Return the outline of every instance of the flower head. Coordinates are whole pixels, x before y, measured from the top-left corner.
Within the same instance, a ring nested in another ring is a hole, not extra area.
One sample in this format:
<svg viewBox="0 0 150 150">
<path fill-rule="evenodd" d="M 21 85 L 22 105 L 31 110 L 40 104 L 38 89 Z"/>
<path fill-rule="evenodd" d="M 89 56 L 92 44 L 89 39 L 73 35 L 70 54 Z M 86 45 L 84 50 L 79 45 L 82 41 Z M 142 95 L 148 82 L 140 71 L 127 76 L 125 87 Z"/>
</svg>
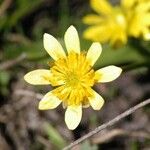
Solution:
<svg viewBox="0 0 150 150">
<path fill-rule="evenodd" d="M 148 0 L 121 0 L 121 3 L 119 7 L 119 5 L 113 6 L 106 0 L 90 0 L 90 4 L 93 9 L 97 14 L 92 14 L 88 15 L 83 18 L 83 22 L 88 25 L 93 25 L 86 29 L 84 33 L 85 34 L 83 34 L 85 38 L 93 41 L 98 41 L 103 43 L 108 42 L 110 42 L 110 44 L 115 46 L 119 46 L 123 44 L 126 44 L 127 40 L 127 37 L 130 36 L 137 38 L 141 36 L 146 40 L 150 40 L 150 1 Z"/>
<path fill-rule="evenodd" d="M 61 102 L 66 109 L 65 116 L 65 121 L 69 129 L 73 130 L 77 127 L 81 120 L 82 114 L 82 107 L 87 107 L 92 106 L 93 109 L 98 110 L 101 108 L 104 102 L 103 98 L 96 92 L 91 87 L 97 82 L 108 82 L 113 80 L 117 78 L 120 74 L 122 70 L 121 68 L 114 66 L 110 66 L 94 71 L 93 66 L 100 55 L 102 50 L 100 44 L 96 42 L 92 44 L 87 53 L 80 51 L 80 44 L 78 34 L 74 26 L 70 26 L 66 32 L 64 38 L 67 51 L 67 55 L 60 44 L 53 36 L 46 33 L 44 35 L 44 47 L 49 54 L 54 60 L 49 70 L 44 69 L 40 69 L 32 71 L 26 74 L 24 78 L 28 83 L 36 85 L 45 85 L 50 84 L 56 88 L 45 95 L 39 104 L 39 110 L 53 109 L 57 107 Z"/>
</svg>

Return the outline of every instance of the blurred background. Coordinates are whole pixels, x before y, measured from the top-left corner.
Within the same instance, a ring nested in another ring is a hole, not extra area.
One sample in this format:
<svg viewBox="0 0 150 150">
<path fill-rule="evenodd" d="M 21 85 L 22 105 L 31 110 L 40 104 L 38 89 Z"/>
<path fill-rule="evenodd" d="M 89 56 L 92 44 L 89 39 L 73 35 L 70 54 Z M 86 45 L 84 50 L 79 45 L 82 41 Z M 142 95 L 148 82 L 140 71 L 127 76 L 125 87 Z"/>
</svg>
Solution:
<svg viewBox="0 0 150 150">
<path fill-rule="evenodd" d="M 94 12 L 91 8 L 88 0 L 4 0 L 0 0 L 0 150 L 57 150 L 61 149 L 72 141 L 77 139 L 90 131 L 96 127 L 110 120 L 127 109 L 150 97 L 150 42 L 145 42 L 140 39 L 130 39 L 126 45 L 116 49 L 107 44 L 103 44 L 103 49 L 102 56 L 95 65 L 95 69 L 100 68 L 107 65 L 112 64 L 122 67 L 124 71 L 122 75 L 116 80 L 110 83 L 97 85 L 94 88 L 105 98 L 105 104 L 100 111 L 94 111 L 92 108 L 84 109 L 81 123 L 75 131 L 70 131 L 66 126 L 64 120 L 64 114 L 65 110 L 60 105 L 56 110 L 38 111 L 38 103 L 44 94 L 51 90 L 51 86 L 31 86 L 24 81 L 23 76 L 29 71 L 40 68 L 48 68 L 47 62 L 51 59 L 44 49 L 43 44 L 43 34 L 46 32 L 53 35 L 63 43 L 63 35 L 67 28 L 72 24 L 76 27 L 79 32 L 82 50 L 86 50 L 93 42 L 83 39 L 82 33 L 87 26 L 82 23 L 82 18 L 89 13 Z M 129 116 L 110 128 L 82 143 L 74 148 L 76 150 L 150 150 L 150 108 L 147 106 Z M 119 0 L 112 0 L 113 5 L 117 4 Z"/>
</svg>

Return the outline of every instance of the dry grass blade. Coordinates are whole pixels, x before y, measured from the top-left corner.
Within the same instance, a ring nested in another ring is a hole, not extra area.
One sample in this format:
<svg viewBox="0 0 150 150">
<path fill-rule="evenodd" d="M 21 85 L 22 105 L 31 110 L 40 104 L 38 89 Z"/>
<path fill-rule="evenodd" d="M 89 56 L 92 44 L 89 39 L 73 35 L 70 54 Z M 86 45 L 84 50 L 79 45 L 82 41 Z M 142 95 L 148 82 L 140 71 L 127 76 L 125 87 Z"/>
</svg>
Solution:
<svg viewBox="0 0 150 150">
<path fill-rule="evenodd" d="M 9 8 L 12 2 L 12 0 L 3 0 L 5 1 L 1 4 L 0 9 L 0 16 L 4 15 L 6 10 Z"/>
<path fill-rule="evenodd" d="M 140 137 L 148 139 L 150 139 L 150 133 L 148 133 L 144 131 L 130 131 L 122 129 L 112 129 L 114 130 L 109 130 L 105 132 L 95 136 L 91 139 L 93 144 L 99 144 L 108 142 L 114 138 L 114 137 L 121 136 L 129 136 L 136 137 Z"/>
<path fill-rule="evenodd" d="M 26 54 L 22 53 L 24 54 L 22 54 L 15 59 L 4 62 L 0 64 L 0 70 L 5 70 L 10 68 L 14 66 L 26 58 Z"/>
</svg>

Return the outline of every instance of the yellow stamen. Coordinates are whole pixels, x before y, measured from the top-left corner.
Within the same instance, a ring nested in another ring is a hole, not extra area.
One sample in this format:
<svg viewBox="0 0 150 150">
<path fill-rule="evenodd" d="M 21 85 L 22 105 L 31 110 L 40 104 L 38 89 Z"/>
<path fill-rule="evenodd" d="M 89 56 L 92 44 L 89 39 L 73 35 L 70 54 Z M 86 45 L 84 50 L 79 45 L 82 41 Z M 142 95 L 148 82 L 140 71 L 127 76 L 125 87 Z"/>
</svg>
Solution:
<svg viewBox="0 0 150 150">
<path fill-rule="evenodd" d="M 53 93 L 68 105 L 77 105 L 81 104 L 84 105 L 88 103 L 89 102 L 85 102 L 88 101 L 87 97 L 92 96 L 92 93 L 90 89 L 94 84 L 95 82 L 95 77 L 94 79 L 95 74 L 94 70 L 92 68 L 86 58 L 86 54 L 82 53 L 80 54 L 74 53 L 76 52 L 71 52 L 66 58 L 62 58 L 55 61 L 53 66 L 51 68 L 52 76 L 50 80 L 53 86 L 57 86 L 58 81 L 60 81 L 60 80 L 65 83 L 64 84 L 53 91 Z"/>
</svg>

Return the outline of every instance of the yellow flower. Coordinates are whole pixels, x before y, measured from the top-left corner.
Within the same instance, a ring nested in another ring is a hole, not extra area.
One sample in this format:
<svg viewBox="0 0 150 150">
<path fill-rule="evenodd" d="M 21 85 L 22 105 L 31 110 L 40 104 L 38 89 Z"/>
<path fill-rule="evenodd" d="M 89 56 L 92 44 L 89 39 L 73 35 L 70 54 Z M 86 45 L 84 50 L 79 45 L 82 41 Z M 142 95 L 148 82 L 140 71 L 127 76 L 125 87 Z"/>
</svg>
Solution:
<svg viewBox="0 0 150 150">
<path fill-rule="evenodd" d="M 143 40 L 150 40 L 150 1 L 148 0 L 130 0 L 132 1 L 126 0 L 122 0 L 122 7 L 125 13 L 127 19 L 128 25 L 128 35 L 137 38 L 141 36 L 145 39 Z"/>
<path fill-rule="evenodd" d="M 91 7 L 92 7 L 95 12 L 97 12 L 97 14 L 92 14 L 88 15 L 83 18 L 83 22 L 88 25 L 93 25 L 88 28 L 85 31 L 83 35 L 85 38 L 94 41 L 98 41 L 103 43 L 108 42 L 110 42 L 110 44 L 115 46 L 119 46 L 123 44 L 126 44 L 127 40 L 127 37 L 130 36 L 137 38 L 141 36 L 143 36 L 145 40 L 150 40 L 150 11 L 150 1 L 148 0 L 121 0 L 121 3 L 119 7 L 119 5 L 115 6 L 110 5 L 108 1 L 106 0 L 90 0 Z"/>
<path fill-rule="evenodd" d="M 39 110 L 54 109 L 62 102 L 64 108 L 67 108 L 65 114 L 65 121 L 69 129 L 73 130 L 77 127 L 81 120 L 82 114 L 82 107 L 88 107 L 90 104 L 94 110 L 99 110 L 102 106 L 104 102 L 103 98 L 96 92 L 92 88 L 93 84 L 100 82 L 100 83 L 107 82 L 111 81 L 117 78 L 120 74 L 122 70 L 121 68 L 115 66 L 111 66 L 105 67 L 96 71 L 92 67 L 100 56 L 102 50 L 100 44 L 96 42 L 92 44 L 87 53 L 80 51 L 80 43 L 77 30 L 71 25 L 67 30 L 65 34 L 64 39 L 67 51 L 67 55 L 60 44 L 53 36 L 46 33 L 44 35 L 44 47 L 48 53 L 54 60 L 50 69 L 51 70 L 41 69 L 35 70 L 28 73 L 23 77 L 28 83 L 36 85 L 46 85 L 50 84 L 56 88 L 45 95 L 39 104 Z"/>
</svg>

